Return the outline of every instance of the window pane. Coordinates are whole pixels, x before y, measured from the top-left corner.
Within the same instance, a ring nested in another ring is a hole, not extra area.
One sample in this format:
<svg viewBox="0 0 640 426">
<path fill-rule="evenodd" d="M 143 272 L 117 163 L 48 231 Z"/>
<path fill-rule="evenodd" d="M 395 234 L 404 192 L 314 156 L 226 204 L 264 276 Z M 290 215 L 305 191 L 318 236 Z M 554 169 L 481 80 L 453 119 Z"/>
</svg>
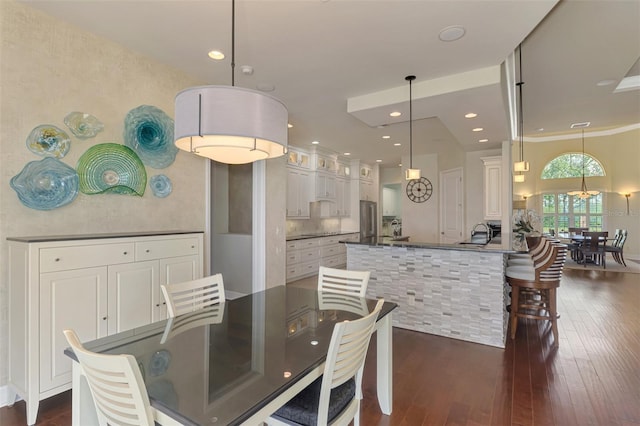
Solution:
<svg viewBox="0 0 640 426">
<path fill-rule="evenodd" d="M 550 213 L 555 213 L 556 211 L 556 206 L 555 195 L 553 194 L 544 194 L 543 197 L 543 214 Z"/>
<path fill-rule="evenodd" d="M 554 233 L 556 229 L 555 219 L 555 215 L 553 216 L 549 215 L 545 215 L 544 217 L 543 215 L 543 233 L 550 233 L 553 229 Z"/>
<path fill-rule="evenodd" d="M 558 227 L 561 232 L 566 231 L 568 230 L 569 224 L 569 217 L 565 215 L 559 215 L 558 218 Z"/>
<path fill-rule="evenodd" d="M 569 213 L 569 196 L 566 194 L 558 194 L 558 210 L 557 208 L 558 213 L 562 213 L 567 214 Z"/>
<path fill-rule="evenodd" d="M 588 227 L 587 223 L 587 219 L 586 216 L 582 215 L 576 215 L 575 217 L 574 215 L 573 226 L 576 227 Z"/>
<path fill-rule="evenodd" d="M 579 213 L 585 214 L 586 212 L 586 207 L 587 205 L 586 200 L 582 199 L 578 197 L 572 197 L 573 199 L 573 212 L 576 214 L 581 214 Z"/>
<path fill-rule="evenodd" d="M 597 194 L 599 195 L 593 196 L 589 199 L 589 213 L 592 214 L 602 214 L 603 211 L 602 206 L 602 194 Z"/>
</svg>

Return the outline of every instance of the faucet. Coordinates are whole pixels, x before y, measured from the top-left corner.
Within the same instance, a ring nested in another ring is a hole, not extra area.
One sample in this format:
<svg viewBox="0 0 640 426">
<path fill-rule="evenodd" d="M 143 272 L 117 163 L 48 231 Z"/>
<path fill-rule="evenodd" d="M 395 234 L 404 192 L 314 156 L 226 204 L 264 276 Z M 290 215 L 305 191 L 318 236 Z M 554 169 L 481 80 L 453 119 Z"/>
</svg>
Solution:
<svg viewBox="0 0 640 426">
<path fill-rule="evenodd" d="M 484 223 L 477 223 L 473 228 L 471 232 L 471 236 L 473 239 L 473 237 L 476 233 L 478 228 L 484 228 L 484 232 L 486 236 L 486 242 L 490 242 L 489 241 L 491 237 L 489 227 Z"/>
</svg>

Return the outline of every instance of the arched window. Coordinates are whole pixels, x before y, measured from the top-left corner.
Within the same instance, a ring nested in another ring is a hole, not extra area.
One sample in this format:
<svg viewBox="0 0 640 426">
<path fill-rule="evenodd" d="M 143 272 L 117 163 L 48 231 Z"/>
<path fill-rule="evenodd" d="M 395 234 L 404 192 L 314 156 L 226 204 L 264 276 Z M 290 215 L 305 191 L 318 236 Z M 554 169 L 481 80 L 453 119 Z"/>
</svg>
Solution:
<svg viewBox="0 0 640 426">
<path fill-rule="evenodd" d="M 541 179 L 581 178 L 583 171 L 583 160 L 584 162 L 584 174 L 586 177 L 593 176 L 605 176 L 604 169 L 599 161 L 587 154 L 579 153 L 565 153 L 551 160 L 544 168 L 541 175 Z"/>
<path fill-rule="evenodd" d="M 543 226 L 544 232 L 564 232 L 570 227 L 588 227 L 590 231 L 601 231 L 603 227 L 603 193 L 598 194 L 587 199 L 583 199 L 562 193 L 542 193 L 543 209 Z M 597 176 L 605 176 L 604 169 L 598 160 L 591 156 L 581 153 L 565 153 L 549 161 L 541 173 L 541 179 L 581 178 L 584 170 L 584 177 Z"/>
</svg>

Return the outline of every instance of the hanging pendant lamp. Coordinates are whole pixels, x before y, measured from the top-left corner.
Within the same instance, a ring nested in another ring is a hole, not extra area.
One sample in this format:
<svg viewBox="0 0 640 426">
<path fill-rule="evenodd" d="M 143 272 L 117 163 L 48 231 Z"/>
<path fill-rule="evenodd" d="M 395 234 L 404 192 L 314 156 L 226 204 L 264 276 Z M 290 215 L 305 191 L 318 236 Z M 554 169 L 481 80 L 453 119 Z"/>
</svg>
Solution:
<svg viewBox="0 0 640 426">
<path fill-rule="evenodd" d="M 175 99 L 175 145 L 180 149 L 226 164 L 243 164 L 265 159 L 278 157 L 287 153 L 288 123 L 288 112 L 286 106 L 279 100 L 262 92 L 235 86 L 235 0 L 232 0 L 232 55 L 231 60 L 232 86 L 202 86 L 189 88 L 178 93 Z"/>
<path fill-rule="evenodd" d="M 405 176 L 406 180 L 411 180 L 420 179 L 421 175 L 420 169 L 413 169 L 412 160 L 412 105 L 412 81 L 416 79 L 416 77 L 412 75 L 405 77 L 405 80 L 409 82 L 409 115 L 410 137 L 410 164 L 409 168 L 405 172 Z"/>
<path fill-rule="evenodd" d="M 587 199 L 595 195 L 597 195 L 601 192 L 592 190 L 591 191 L 587 189 L 585 178 L 585 163 L 584 140 L 584 129 L 582 129 L 582 181 L 580 190 L 567 192 L 568 195 L 575 196 L 582 199 Z"/>
<path fill-rule="evenodd" d="M 514 182 L 525 182 L 525 176 L 521 173 L 529 171 L 529 162 L 524 161 L 523 124 L 524 123 L 523 116 L 523 96 L 522 91 L 524 83 L 522 79 L 522 48 L 520 43 L 518 48 L 519 58 L 519 81 L 515 84 L 518 88 L 519 101 L 518 104 L 519 109 L 518 113 L 519 119 L 519 161 L 514 163 L 514 172 L 519 173 L 514 176 Z"/>
</svg>

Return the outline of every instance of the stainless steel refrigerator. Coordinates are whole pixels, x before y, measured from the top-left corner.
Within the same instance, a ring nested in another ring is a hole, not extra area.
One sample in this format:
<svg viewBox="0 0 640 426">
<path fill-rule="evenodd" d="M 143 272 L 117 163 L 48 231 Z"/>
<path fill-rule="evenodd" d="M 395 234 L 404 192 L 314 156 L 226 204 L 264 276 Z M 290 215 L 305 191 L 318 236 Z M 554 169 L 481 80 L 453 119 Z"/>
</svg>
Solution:
<svg viewBox="0 0 640 426">
<path fill-rule="evenodd" d="M 377 204 L 376 202 L 360 200 L 360 238 L 361 240 L 369 238 L 377 238 Z"/>
</svg>

